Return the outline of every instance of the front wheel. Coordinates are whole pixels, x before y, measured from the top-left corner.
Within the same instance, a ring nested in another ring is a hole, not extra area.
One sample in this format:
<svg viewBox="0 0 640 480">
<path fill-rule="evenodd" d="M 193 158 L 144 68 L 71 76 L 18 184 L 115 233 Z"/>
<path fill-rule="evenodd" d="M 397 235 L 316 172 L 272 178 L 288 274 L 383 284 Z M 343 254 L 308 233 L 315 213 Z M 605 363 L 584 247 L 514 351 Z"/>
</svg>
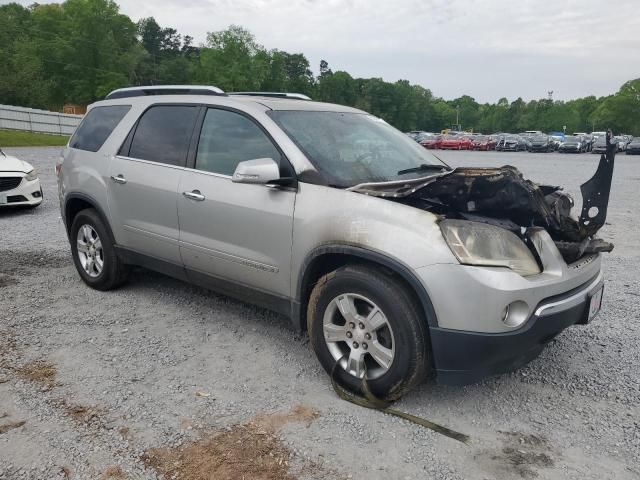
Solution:
<svg viewBox="0 0 640 480">
<path fill-rule="evenodd" d="M 398 398 L 425 379 L 431 369 L 431 358 L 426 323 L 420 307 L 403 285 L 390 275 L 368 266 L 347 265 L 324 276 L 317 282 L 310 296 L 307 314 L 307 325 L 312 347 L 324 369 L 342 386 L 352 391 L 361 392 L 362 380 L 365 375 L 370 389 L 377 397 L 393 400 Z"/>
<path fill-rule="evenodd" d="M 79 275 L 86 284 L 97 290 L 109 290 L 115 288 L 125 282 L 128 275 L 128 266 L 123 264 L 118 257 L 106 226 L 94 209 L 85 209 L 78 213 L 73 220 L 69 236 L 71 245 L 73 260 Z"/>
</svg>

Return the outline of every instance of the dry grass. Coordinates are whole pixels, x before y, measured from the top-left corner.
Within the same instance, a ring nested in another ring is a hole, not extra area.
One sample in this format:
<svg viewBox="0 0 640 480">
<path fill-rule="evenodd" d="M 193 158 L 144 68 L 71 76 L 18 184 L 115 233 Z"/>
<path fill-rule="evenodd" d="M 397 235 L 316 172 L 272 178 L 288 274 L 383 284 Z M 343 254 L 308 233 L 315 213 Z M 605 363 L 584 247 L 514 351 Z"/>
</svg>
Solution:
<svg viewBox="0 0 640 480">
<path fill-rule="evenodd" d="M 22 426 L 27 422 L 25 421 L 19 421 L 15 422 L 11 422 L 4 424 L 0 424 L 0 434 L 3 434 L 13 429 L 14 429 L 18 428 Z"/>
<path fill-rule="evenodd" d="M 110 466 L 105 469 L 100 478 L 102 480 L 123 480 L 127 478 L 127 476 L 120 466 L 114 465 L 115 466 Z"/>
<path fill-rule="evenodd" d="M 57 370 L 55 366 L 45 361 L 38 360 L 19 367 L 15 368 L 17 375 L 25 379 L 43 383 L 51 387 L 55 385 L 55 379 L 57 372 Z"/>
<path fill-rule="evenodd" d="M 291 454 L 278 435 L 278 431 L 288 422 L 304 422 L 308 425 L 319 415 L 313 409 L 299 405 L 290 412 L 259 415 L 247 424 L 235 426 L 229 430 L 212 435 L 205 435 L 201 439 L 178 448 L 157 448 L 147 450 L 143 457 L 144 463 L 166 477 L 179 480 L 233 480 L 237 479 L 266 480 L 293 480 L 294 476 L 289 472 L 289 461 Z"/>
<path fill-rule="evenodd" d="M 79 423 L 87 424 L 92 422 L 95 419 L 99 419 L 99 410 L 94 406 L 87 406 L 75 404 L 71 404 L 64 400 L 63 404 L 64 412 L 68 415 L 74 420 Z"/>
</svg>

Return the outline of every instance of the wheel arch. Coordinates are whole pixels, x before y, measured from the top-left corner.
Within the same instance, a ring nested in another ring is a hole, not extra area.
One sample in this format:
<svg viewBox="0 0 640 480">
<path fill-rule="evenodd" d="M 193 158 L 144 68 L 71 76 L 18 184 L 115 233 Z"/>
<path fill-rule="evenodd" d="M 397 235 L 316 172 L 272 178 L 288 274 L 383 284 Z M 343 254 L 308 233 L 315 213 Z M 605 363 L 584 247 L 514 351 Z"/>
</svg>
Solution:
<svg viewBox="0 0 640 480">
<path fill-rule="evenodd" d="M 65 227 L 68 237 L 70 232 L 73 220 L 78 213 L 84 209 L 91 208 L 95 210 L 105 226 L 112 242 L 115 243 L 115 238 L 112 231 L 107 217 L 105 213 L 94 198 L 86 194 L 80 193 L 71 193 L 66 197 L 64 205 L 64 219 Z"/>
<path fill-rule="evenodd" d="M 429 328 L 438 326 L 435 310 L 426 289 L 410 268 L 401 262 L 382 253 L 357 246 L 340 244 L 332 244 L 318 247 L 309 253 L 302 264 L 296 287 L 296 293 L 292 308 L 292 321 L 296 330 L 305 331 L 308 300 L 314 285 L 320 277 L 342 266 L 352 263 L 363 263 L 384 269 L 399 279 L 420 304 Z"/>
</svg>

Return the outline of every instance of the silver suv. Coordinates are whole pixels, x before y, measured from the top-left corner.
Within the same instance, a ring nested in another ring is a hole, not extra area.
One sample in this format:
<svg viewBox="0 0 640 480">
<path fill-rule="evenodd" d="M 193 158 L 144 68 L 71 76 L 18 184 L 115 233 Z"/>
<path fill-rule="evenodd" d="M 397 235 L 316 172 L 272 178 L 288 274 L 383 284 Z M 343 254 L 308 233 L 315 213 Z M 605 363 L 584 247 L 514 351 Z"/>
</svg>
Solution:
<svg viewBox="0 0 640 480">
<path fill-rule="evenodd" d="M 549 341 L 569 325 L 588 323 L 600 309 L 603 287 L 600 253 L 613 246 L 593 237 L 605 220 L 614 155 L 603 156 L 597 174 L 583 186 L 584 206 L 579 221 L 569 216 L 574 201 L 558 187 L 540 186 L 524 179 L 514 167 L 453 169 L 379 118 L 349 107 L 310 101 L 300 95 L 261 93 L 227 94 L 213 87 L 173 86 L 120 89 L 91 106 L 57 166 L 60 204 L 76 267 L 83 282 L 98 290 L 110 290 L 125 282 L 130 265 L 143 266 L 288 315 L 297 329 L 306 330 L 319 361 L 343 386 L 358 391 L 365 375 L 372 393 L 392 400 L 431 375 L 440 383 L 462 384 L 519 367 L 536 356 Z"/>
</svg>

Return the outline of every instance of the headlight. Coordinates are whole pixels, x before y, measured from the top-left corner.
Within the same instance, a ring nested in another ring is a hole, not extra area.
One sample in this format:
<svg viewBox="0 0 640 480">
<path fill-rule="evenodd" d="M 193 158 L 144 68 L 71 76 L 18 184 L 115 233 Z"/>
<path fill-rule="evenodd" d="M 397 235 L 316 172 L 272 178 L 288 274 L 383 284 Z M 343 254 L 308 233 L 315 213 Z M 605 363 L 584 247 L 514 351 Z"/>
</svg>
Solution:
<svg viewBox="0 0 640 480">
<path fill-rule="evenodd" d="M 37 171 L 34 169 L 32 170 L 26 174 L 25 179 L 28 181 L 32 181 L 37 179 L 38 177 Z"/>
<path fill-rule="evenodd" d="M 450 248 L 454 254 L 462 264 L 481 266 L 506 267 L 523 276 L 533 275 L 540 273 L 540 269 L 533 255 L 521 239 L 513 233 L 502 228 L 486 224 L 462 220 L 444 220 L 439 224 L 444 237 Z"/>
</svg>

